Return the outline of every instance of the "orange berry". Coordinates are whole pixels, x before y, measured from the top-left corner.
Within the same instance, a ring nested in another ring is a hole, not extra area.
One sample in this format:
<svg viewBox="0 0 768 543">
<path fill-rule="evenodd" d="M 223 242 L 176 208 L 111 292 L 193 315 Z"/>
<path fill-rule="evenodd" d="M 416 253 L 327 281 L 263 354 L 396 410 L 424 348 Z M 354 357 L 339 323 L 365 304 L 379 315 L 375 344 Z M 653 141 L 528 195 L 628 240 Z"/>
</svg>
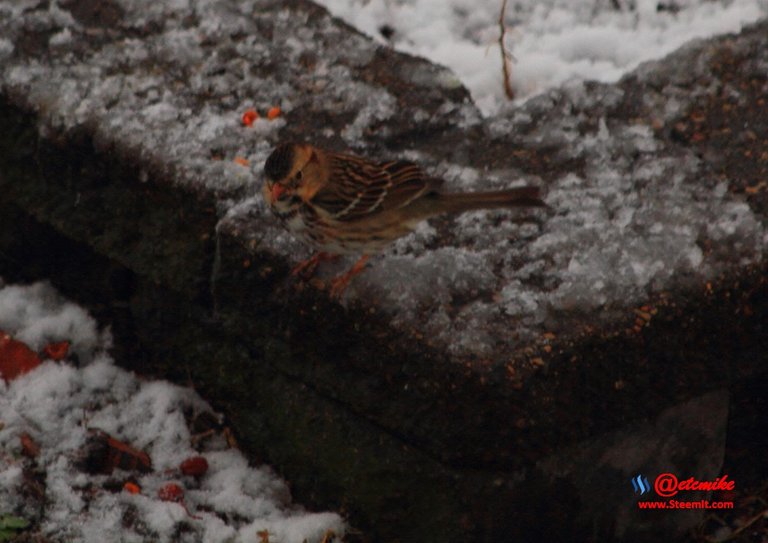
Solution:
<svg viewBox="0 0 768 543">
<path fill-rule="evenodd" d="M 242 118 L 242 122 L 244 126 L 251 126 L 255 120 L 259 118 L 259 115 L 254 109 L 250 108 L 243 113 Z"/>
<path fill-rule="evenodd" d="M 281 109 L 279 106 L 275 106 L 271 108 L 270 108 L 267 114 L 267 118 L 270 120 L 274 120 L 275 119 L 281 115 Z"/>
<path fill-rule="evenodd" d="M 246 159 L 242 157 L 236 157 L 234 160 L 234 162 L 242 166 L 246 167 L 249 165 L 249 161 Z"/>
<path fill-rule="evenodd" d="M 129 482 L 125 482 L 123 488 L 128 492 L 132 494 L 136 494 L 140 493 L 140 487 L 135 483 L 128 481 Z"/>
</svg>

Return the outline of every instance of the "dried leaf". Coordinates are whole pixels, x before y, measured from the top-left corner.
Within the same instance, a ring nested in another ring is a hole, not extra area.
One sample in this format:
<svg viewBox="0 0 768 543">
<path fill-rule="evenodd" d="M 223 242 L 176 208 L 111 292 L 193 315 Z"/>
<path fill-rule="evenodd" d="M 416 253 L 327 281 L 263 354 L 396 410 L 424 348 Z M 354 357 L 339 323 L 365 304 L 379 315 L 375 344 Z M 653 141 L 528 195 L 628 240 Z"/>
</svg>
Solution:
<svg viewBox="0 0 768 543">
<path fill-rule="evenodd" d="M 30 371 L 39 365 L 41 361 L 37 354 L 33 351 L 25 344 L 10 337 L 10 335 L 0 331 L 0 374 L 6 381 L 10 381 Z"/>
</svg>

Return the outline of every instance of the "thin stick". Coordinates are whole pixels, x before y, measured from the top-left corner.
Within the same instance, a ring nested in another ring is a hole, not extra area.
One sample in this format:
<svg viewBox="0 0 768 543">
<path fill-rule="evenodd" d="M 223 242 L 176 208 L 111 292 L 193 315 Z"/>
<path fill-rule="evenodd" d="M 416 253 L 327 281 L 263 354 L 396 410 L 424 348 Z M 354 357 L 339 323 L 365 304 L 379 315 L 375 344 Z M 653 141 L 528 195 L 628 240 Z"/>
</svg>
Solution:
<svg viewBox="0 0 768 543">
<path fill-rule="evenodd" d="M 504 21 L 507 4 L 507 0 L 503 0 L 499 18 L 500 35 L 499 42 L 502 59 L 503 82 L 505 94 L 509 100 L 513 100 L 515 95 L 511 83 L 511 65 L 508 53 L 505 48 L 506 27 Z"/>
<path fill-rule="evenodd" d="M 735 530 L 729 535 L 723 539 L 707 538 L 706 537 L 707 541 L 720 543 L 734 539 L 747 529 L 753 524 L 759 520 L 763 518 L 768 518 L 768 509 L 751 518 L 744 524 Z"/>
</svg>

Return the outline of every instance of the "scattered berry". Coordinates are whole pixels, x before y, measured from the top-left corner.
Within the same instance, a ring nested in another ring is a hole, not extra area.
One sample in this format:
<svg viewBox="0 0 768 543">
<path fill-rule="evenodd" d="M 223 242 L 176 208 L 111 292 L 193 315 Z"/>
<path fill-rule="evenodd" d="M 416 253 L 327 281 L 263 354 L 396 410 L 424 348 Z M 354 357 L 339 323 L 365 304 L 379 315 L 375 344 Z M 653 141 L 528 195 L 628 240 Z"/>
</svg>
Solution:
<svg viewBox="0 0 768 543">
<path fill-rule="evenodd" d="M 281 115 L 281 109 L 279 106 L 275 106 L 271 108 L 270 108 L 267 114 L 267 118 L 270 120 L 274 120 L 275 119 Z"/>
<path fill-rule="evenodd" d="M 69 351 L 70 343 L 67 341 L 60 341 L 62 342 L 51 343 L 45 346 L 43 353 L 46 357 L 52 360 L 56 361 L 60 361 L 64 359 L 67 355 Z"/>
<path fill-rule="evenodd" d="M 199 456 L 196 456 L 185 459 L 180 465 L 179 469 L 184 475 L 188 475 L 196 477 L 200 477 L 206 473 L 209 467 L 208 463 L 205 457 Z"/>
<path fill-rule="evenodd" d="M 255 120 L 259 118 L 259 115 L 254 109 L 250 108 L 243 113 L 242 117 L 242 121 L 243 125 L 249 127 L 253 124 Z"/>
<path fill-rule="evenodd" d="M 36 458 L 40 453 L 40 447 L 32 438 L 28 433 L 25 432 L 20 435 L 20 439 L 22 448 L 22 454 L 30 458 Z"/>
<path fill-rule="evenodd" d="M 158 496 L 161 500 L 175 502 L 179 503 L 183 501 L 184 496 L 184 492 L 181 486 L 175 483 L 167 483 L 161 487 L 158 491 Z"/>
<path fill-rule="evenodd" d="M 131 494 L 139 494 L 141 489 L 140 488 L 137 484 L 129 481 L 128 481 L 124 483 L 123 488 L 125 490 Z"/>
</svg>

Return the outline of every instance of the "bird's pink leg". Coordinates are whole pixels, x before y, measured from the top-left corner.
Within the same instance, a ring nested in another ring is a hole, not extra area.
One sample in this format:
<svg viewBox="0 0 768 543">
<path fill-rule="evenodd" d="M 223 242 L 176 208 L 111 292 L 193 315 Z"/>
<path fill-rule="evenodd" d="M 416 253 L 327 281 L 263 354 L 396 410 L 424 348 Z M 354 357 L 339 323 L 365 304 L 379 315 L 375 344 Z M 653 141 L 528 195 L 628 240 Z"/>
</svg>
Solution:
<svg viewBox="0 0 768 543">
<path fill-rule="evenodd" d="M 363 255 L 352 267 L 350 270 L 332 280 L 331 284 L 330 293 L 331 298 L 340 299 L 348 286 L 351 279 L 363 271 L 369 258 L 369 255 Z"/>
<path fill-rule="evenodd" d="M 337 255 L 325 252 L 318 252 L 309 258 L 301 261 L 291 270 L 291 276 L 301 276 L 304 280 L 311 278 L 314 274 L 318 266 L 321 262 L 335 260 L 339 258 L 339 255 Z"/>
</svg>

